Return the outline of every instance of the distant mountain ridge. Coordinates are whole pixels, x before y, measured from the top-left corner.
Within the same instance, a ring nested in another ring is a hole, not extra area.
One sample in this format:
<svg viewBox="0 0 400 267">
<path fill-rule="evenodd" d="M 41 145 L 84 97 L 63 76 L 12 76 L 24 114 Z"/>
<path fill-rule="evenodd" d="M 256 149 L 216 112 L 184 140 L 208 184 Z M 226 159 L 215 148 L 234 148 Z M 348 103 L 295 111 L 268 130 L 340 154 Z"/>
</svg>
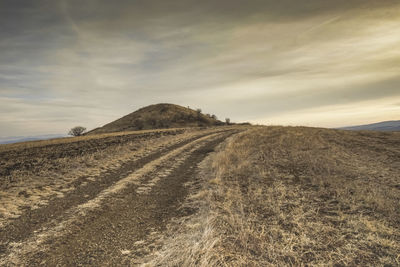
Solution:
<svg viewBox="0 0 400 267">
<path fill-rule="evenodd" d="M 46 135 L 28 136 L 16 136 L 4 137 L 0 137 L 0 144 L 8 144 L 22 142 L 31 141 L 46 140 L 56 138 L 67 137 L 67 135 L 63 134 L 50 134 Z"/>
<path fill-rule="evenodd" d="M 224 123 L 218 120 L 215 116 L 211 116 L 201 113 L 201 110 L 194 110 L 187 107 L 183 107 L 178 105 L 162 103 L 148 106 L 142 108 L 103 126 L 90 131 L 86 134 L 97 134 L 124 131 L 145 130 L 150 129 L 173 128 L 190 127 L 223 125 Z"/>
<path fill-rule="evenodd" d="M 400 131 L 400 120 L 395 120 L 393 121 L 387 121 L 369 124 L 363 125 L 354 126 L 342 127 L 338 129 L 349 130 L 363 130 L 382 131 Z"/>
</svg>

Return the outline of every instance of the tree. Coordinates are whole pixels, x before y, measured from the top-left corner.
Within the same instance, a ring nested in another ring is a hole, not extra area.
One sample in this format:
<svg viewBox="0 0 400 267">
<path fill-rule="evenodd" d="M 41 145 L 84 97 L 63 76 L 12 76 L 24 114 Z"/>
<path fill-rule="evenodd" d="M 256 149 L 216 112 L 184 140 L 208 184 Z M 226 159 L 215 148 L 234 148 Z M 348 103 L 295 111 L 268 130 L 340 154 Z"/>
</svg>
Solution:
<svg viewBox="0 0 400 267">
<path fill-rule="evenodd" d="M 217 120 L 217 116 L 214 114 L 212 114 L 211 118 L 215 120 Z"/>
<path fill-rule="evenodd" d="M 226 118 L 225 121 L 228 126 L 230 123 L 230 118 Z"/>
<path fill-rule="evenodd" d="M 196 111 L 197 115 L 197 119 L 200 119 L 201 118 L 201 114 L 202 110 L 199 108 L 197 108 Z"/>
<path fill-rule="evenodd" d="M 68 134 L 74 136 L 81 136 L 86 130 L 86 128 L 81 126 L 77 126 L 75 127 L 74 127 L 70 130 Z"/>
</svg>

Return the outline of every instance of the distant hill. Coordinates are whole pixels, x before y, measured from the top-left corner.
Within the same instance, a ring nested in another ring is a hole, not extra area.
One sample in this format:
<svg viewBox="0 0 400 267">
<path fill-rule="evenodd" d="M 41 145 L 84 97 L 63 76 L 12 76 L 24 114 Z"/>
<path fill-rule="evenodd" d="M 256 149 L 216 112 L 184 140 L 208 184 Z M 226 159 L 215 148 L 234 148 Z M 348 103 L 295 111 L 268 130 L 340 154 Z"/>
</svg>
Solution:
<svg viewBox="0 0 400 267">
<path fill-rule="evenodd" d="M 48 135 L 28 136 L 22 136 L 4 137 L 0 137 L 0 144 L 6 144 L 22 142 L 30 141 L 34 141 L 51 139 L 65 137 L 68 135 L 62 134 L 50 134 Z"/>
<path fill-rule="evenodd" d="M 154 105 L 147 106 L 116 120 L 101 127 L 88 132 L 88 134 L 110 133 L 111 132 L 127 131 L 151 129 L 173 128 L 186 127 L 211 126 L 223 125 L 224 123 L 210 116 L 202 114 L 202 113 L 192 109 L 173 104 L 156 104 Z"/>
<path fill-rule="evenodd" d="M 364 125 L 355 126 L 351 126 L 339 128 L 339 129 L 348 130 L 363 130 L 382 131 L 400 131 L 400 120 L 395 120 L 397 121 L 387 121 L 370 124 Z"/>
</svg>

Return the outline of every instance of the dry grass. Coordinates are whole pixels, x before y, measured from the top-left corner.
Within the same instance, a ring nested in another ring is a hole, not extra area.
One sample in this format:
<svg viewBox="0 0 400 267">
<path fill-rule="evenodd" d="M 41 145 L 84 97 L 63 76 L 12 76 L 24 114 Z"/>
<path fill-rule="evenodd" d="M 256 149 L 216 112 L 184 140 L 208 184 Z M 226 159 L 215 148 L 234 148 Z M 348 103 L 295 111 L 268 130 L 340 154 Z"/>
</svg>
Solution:
<svg viewBox="0 0 400 267">
<path fill-rule="evenodd" d="M 298 127 L 258 127 L 233 137 L 203 166 L 203 183 L 186 205 L 199 209 L 196 214 L 171 225 L 169 239 L 164 242 L 166 246 L 148 263 L 152 265 L 220 266 L 247 266 L 320 265 L 400 266 L 400 133 L 349 132 L 334 130 Z M 212 164 L 212 169 L 207 170 L 207 166 Z"/>
<path fill-rule="evenodd" d="M 62 145 L 84 141 L 88 141 L 101 139 L 125 136 L 140 136 L 145 134 L 160 133 L 181 132 L 185 130 L 184 128 L 173 128 L 169 129 L 155 129 L 151 130 L 131 131 L 126 131 L 107 133 L 96 134 L 86 135 L 76 137 L 72 137 L 58 138 L 40 141 L 31 141 L 23 142 L 8 144 L 0 144 L 0 152 L 5 152 L 15 150 L 21 150 L 36 147 L 40 147 L 52 145 L 57 145 L 62 144 Z"/>
<path fill-rule="evenodd" d="M 193 130 L 174 129 L 166 130 L 131 132 L 97 135 L 63 139 L 7 145 L 3 146 L 0 152 L 0 226 L 4 225 L 14 218 L 18 218 L 25 209 L 34 209 L 47 204 L 52 197 L 62 197 L 68 192 L 86 184 L 107 172 L 118 169 L 125 162 L 135 159 L 139 159 L 164 148 L 217 129 Z"/>
<path fill-rule="evenodd" d="M 200 113 L 195 110 L 177 105 L 163 103 L 165 104 L 157 104 L 144 107 L 136 111 L 103 126 L 104 127 L 97 128 L 89 132 L 89 134 L 96 133 L 102 133 L 122 131 L 132 130 L 153 129 L 188 127 L 224 125 L 224 123 L 213 118 Z"/>
<path fill-rule="evenodd" d="M 114 197 L 133 184 L 141 185 L 136 190 L 136 194 L 148 194 L 153 186 L 168 173 L 179 166 L 190 154 L 197 150 L 205 143 L 220 137 L 220 133 L 214 133 L 197 139 L 191 142 L 171 151 L 164 155 L 148 163 L 141 168 L 135 171 L 127 176 L 122 178 L 109 187 L 100 192 L 95 198 L 89 200 L 66 211 L 66 219 L 50 227 L 44 227 L 40 230 L 35 231 L 35 233 L 22 243 L 14 243 L 10 253 L 6 257 L 0 258 L 0 266 L 6 265 L 9 266 L 26 266 L 29 264 L 25 261 L 28 255 L 50 251 L 54 250 L 54 237 L 61 238 L 69 234 L 72 228 L 83 221 L 85 216 L 92 211 L 110 202 L 110 198 Z M 142 180 L 151 174 L 153 178 L 145 182 Z M 129 254 L 129 249 L 124 253 Z M 139 245 L 143 243 L 139 241 Z"/>
</svg>

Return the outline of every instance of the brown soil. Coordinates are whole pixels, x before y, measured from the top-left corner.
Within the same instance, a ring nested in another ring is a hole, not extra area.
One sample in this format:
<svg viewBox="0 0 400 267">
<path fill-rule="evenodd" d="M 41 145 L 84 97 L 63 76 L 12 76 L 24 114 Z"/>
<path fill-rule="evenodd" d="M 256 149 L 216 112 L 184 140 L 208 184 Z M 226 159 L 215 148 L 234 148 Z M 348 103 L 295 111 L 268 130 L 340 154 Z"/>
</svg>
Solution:
<svg viewBox="0 0 400 267">
<path fill-rule="evenodd" d="M 34 210 L 26 209 L 22 215 L 0 230 L 0 263 L 8 266 L 21 265 L 33 266 L 38 265 L 54 266 L 59 265 L 77 266 L 86 265 L 125 265 L 143 254 L 149 253 L 158 246 L 154 238 L 162 232 L 170 218 L 186 215 L 189 211 L 177 209 L 188 193 L 184 183 L 193 178 L 197 165 L 217 144 L 236 131 L 230 130 L 219 130 L 198 135 L 141 158 L 125 162 L 119 169 L 111 171 L 89 183 L 85 178 L 74 180 L 75 190 L 66 194 L 61 198 L 52 198 L 47 205 Z M 132 176 L 132 182 L 118 184 Z"/>
<path fill-rule="evenodd" d="M 2 167 L 0 170 L 0 177 L 6 177 L 11 174 L 13 170 L 24 171 L 34 171 L 41 168 L 41 163 L 45 161 L 53 161 L 60 158 L 80 156 L 118 145 L 123 145 L 129 142 L 144 140 L 151 138 L 156 138 L 164 135 L 174 135 L 184 133 L 183 128 L 178 130 L 162 131 L 157 131 L 140 134 L 130 134 L 118 136 L 110 136 L 99 139 L 94 139 L 80 140 L 66 144 L 65 142 L 32 147 L 27 149 L 27 148 L 21 145 L 15 144 L 3 146 L 3 148 L 0 152 L 0 164 Z M 4 180 L 1 184 L 5 185 Z"/>
<path fill-rule="evenodd" d="M 95 197 L 100 192 L 114 183 L 122 177 L 127 176 L 135 170 L 141 168 L 147 163 L 167 153 L 172 150 L 189 143 L 204 135 L 190 139 L 167 148 L 162 151 L 158 151 L 138 160 L 132 160 L 124 163 L 120 169 L 106 173 L 105 175 L 94 181 L 82 186 L 82 182 L 86 181 L 84 176 L 74 182 L 75 190 L 69 193 L 63 198 L 58 198 L 54 197 L 49 203 L 49 204 L 38 209 L 32 210 L 28 209 L 23 213 L 21 217 L 14 221 L 10 224 L 0 230 L 0 244 L 4 244 L 8 242 L 18 242 L 29 236 L 32 232 L 38 229 L 43 223 L 47 222 L 53 218 L 62 215 L 65 210 L 83 203 Z M 2 250 L 0 246 L 0 253 Z"/>
<path fill-rule="evenodd" d="M 131 162 L 145 162 L 144 158 L 151 159 L 151 155 L 155 156 L 162 152 L 191 140 L 198 138 L 206 134 L 227 130 L 227 126 L 222 128 L 192 129 L 175 129 L 132 132 L 126 132 L 49 140 L 6 145 L 0 145 L 0 199 L 0 229 L 6 226 L 10 221 L 19 217 L 28 211 L 38 209 L 49 204 L 54 198 L 61 198 L 93 181 L 99 181 L 104 185 L 104 177 L 109 176 L 128 165 L 128 169 Z M 106 178 L 106 180 L 112 182 L 112 179 Z"/>
</svg>

